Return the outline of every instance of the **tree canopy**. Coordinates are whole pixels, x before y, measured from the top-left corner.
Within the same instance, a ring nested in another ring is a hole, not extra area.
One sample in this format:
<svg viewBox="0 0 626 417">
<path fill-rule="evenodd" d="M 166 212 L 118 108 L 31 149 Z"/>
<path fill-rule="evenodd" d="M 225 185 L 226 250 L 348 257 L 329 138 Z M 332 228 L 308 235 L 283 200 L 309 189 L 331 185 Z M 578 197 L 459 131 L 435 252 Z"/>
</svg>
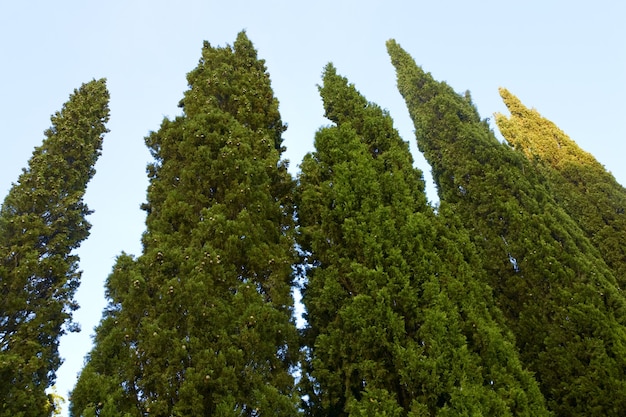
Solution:
<svg viewBox="0 0 626 417">
<path fill-rule="evenodd" d="M 509 118 L 501 114 L 496 114 L 496 121 L 500 131 L 511 146 L 525 155 L 552 183 L 549 188 L 559 205 L 574 219 L 590 241 L 599 251 L 606 263 L 611 268 L 620 288 L 626 288 L 626 189 L 590 154 L 582 149 L 552 122 L 541 116 L 539 112 L 523 105 L 519 99 L 505 89 L 501 89 L 500 93 L 511 114 Z"/>
<path fill-rule="evenodd" d="M 46 394 L 46 389 L 54 385 L 57 370 L 63 361 L 58 352 L 59 339 L 65 332 L 79 330 L 72 320 L 72 312 L 78 308 L 74 294 L 80 282 L 79 260 L 74 251 L 89 234 L 90 225 L 86 218 L 90 211 L 83 200 L 87 185 L 95 172 L 94 166 L 100 154 L 109 114 L 109 96 L 104 78 L 83 84 L 51 118 L 51 127 L 44 132 L 45 138 L 41 146 L 37 147 L 18 180 L 11 188 L 0 209 L 0 291 L 2 295 L 0 312 L 0 416 L 18 417 L 52 415 L 54 400 Z"/>
<path fill-rule="evenodd" d="M 119 254 L 105 282 L 106 306 L 70 399 L 70 414 L 77 417 L 209 416 L 354 416 L 620 416 L 626 408 L 626 191 L 604 167 L 551 122 L 504 89 L 499 90 L 511 116 L 495 115 L 506 143 L 496 138 L 488 119 L 482 119 L 468 92 L 460 94 L 422 69 L 393 39 L 386 46 L 415 130 L 417 145 L 430 165 L 440 198 L 436 206 L 427 201 L 422 171 L 416 167 L 407 142 L 401 138 L 388 111 L 368 100 L 330 63 L 324 68 L 319 93 L 328 123 L 314 134 L 314 149 L 303 158 L 296 180 L 289 173 L 282 136 L 286 130 L 264 61 L 243 30 L 231 45 L 216 47 L 204 41 L 198 65 L 189 72 L 178 116 L 164 119 L 144 140 L 151 154 L 141 254 Z M 52 125 L 0 208 L 0 417 L 58 415 L 60 400 L 53 386 L 60 363 L 59 337 L 79 327 L 71 320 L 81 275 L 76 250 L 89 233 L 88 208 L 83 199 L 107 131 L 109 96 L 104 78 L 82 85 L 52 118 Z M 293 294 L 301 289 L 305 323 L 297 329 Z"/>
<path fill-rule="evenodd" d="M 499 315 L 486 285 L 478 281 L 467 260 L 477 258 L 467 236 L 448 232 L 455 229 L 452 223 L 442 224 L 426 201 L 422 172 L 414 168 L 408 144 L 401 140 L 389 115 L 376 105 L 368 102 L 329 64 L 326 68 L 320 89 L 326 116 L 336 125 L 320 129 L 316 136 L 315 151 L 305 157 L 298 187 L 298 211 L 301 228 L 299 241 L 310 265 L 303 300 L 307 312 L 306 345 L 308 354 L 306 395 L 309 415 L 383 415 L 406 416 L 431 415 L 540 415 L 547 414 L 536 381 L 521 366 L 511 337 L 491 314 Z"/>
<path fill-rule="evenodd" d="M 120 305 L 111 316 L 123 331 L 109 328 L 111 319 L 106 314 L 100 329 L 122 346 L 120 364 L 136 368 L 132 372 L 115 370 L 113 376 L 105 362 L 91 363 L 84 385 L 80 380 L 73 395 L 81 397 L 82 405 L 73 409 L 75 415 L 104 406 L 113 395 L 92 388 L 99 378 L 107 380 L 121 379 L 124 392 L 119 397 L 123 405 L 135 402 L 133 410 L 157 416 L 184 415 L 259 415 L 292 416 L 296 411 L 297 403 L 291 371 L 297 357 L 297 343 L 291 289 L 295 259 L 291 194 L 293 182 L 281 157 L 283 125 L 265 66 L 245 33 L 241 31 L 232 47 L 214 48 L 206 41 L 198 66 L 188 74 L 189 88 L 180 104 L 184 114 L 172 120 L 164 120 L 160 129 L 147 137 L 146 142 L 155 160 L 148 168 L 150 183 L 148 191 L 146 231 L 143 237 L 143 254 L 135 261 L 121 256 L 108 284 L 113 306 Z M 99 360 L 98 337 L 90 360 Z M 121 389 L 112 383 L 109 389 L 117 392 Z M 116 344 L 102 348 L 110 352 Z"/>
<path fill-rule="evenodd" d="M 496 139 L 486 120 L 481 120 L 469 94 L 457 94 L 446 83 L 437 81 L 415 64 L 412 58 L 394 41 L 388 41 L 388 50 L 397 72 L 399 90 L 404 97 L 415 126 L 418 145 L 431 165 L 440 196 L 460 218 L 478 249 L 497 301 L 515 335 L 523 363 L 535 373 L 551 410 L 560 415 L 619 415 L 626 401 L 624 372 L 626 344 L 624 298 L 611 271 L 598 251 L 575 222 L 552 195 L 548 178 L 521 154 Z"/>
</svg>

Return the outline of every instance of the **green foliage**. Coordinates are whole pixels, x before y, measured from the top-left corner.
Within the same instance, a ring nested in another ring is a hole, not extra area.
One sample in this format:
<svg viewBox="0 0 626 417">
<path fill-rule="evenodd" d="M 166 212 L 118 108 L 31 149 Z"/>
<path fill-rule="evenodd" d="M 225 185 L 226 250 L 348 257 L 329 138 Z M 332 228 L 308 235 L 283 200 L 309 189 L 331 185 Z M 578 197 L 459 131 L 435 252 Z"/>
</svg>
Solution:
<svg viewBox="0 0 626 417">
<path fill-rule="evenodd" d="M 328 65 L 320 91 L 327 116 L 336 125 L 319 130 L 315 139 L 315 151 L 304 158 L 297 195 L 300 230 L 299 240 L 309 266 L 303 300 L 307 310 L 308 327 L 305 331 L 306 363 L 303 390 L 307 397 L 306 410 L 309 415 L 377 415 L 381 416 L 438 415 L 546 415 L 542 397 L 532 376 L 522 369 L 510 336 L 496 320 L 501 315 L 495 308 L 488 288 L 476 280 L 467 261 L 477 262 L 477 257 L 471 244 L 451 221 L 440 221 L 426 201 L 421 171 L 414 168 L 407 144 L 401 140 L 388 114 L 366 100 Z"/>
<path fill-rule="evenodd" d="M 109 304 L 99 325 L 96 329 L 93 348 L 89 355 L 71 396 L 70 415 L 87 417 L 92 416 L 123 417 L 140 416 L 138 377 L 139 371 L 136 367 L 136 357 L 132 347 L 136 336 L 135 322 L 130 320 L 127 315 L 121 314 L 121 307 L 129 298 L 129 294 L 139 291 L 138 283 L 141 278 L 136 269 L 136 260 L 123 253 L 118 259 L 106 283 Z"/>
<path fill-rule="evenodd" d="M 556 201 L 577 223 L 600 253 L 607 264 L 611 269 L 621 288 L 626 288 L 626 191 L 604 167 L 590 154 L 584 151 L 552 122 L 544 118 L 535 110 L 526 108 L 519 100 L 504 88 L 499 91 L 512 116 L 508 118 L 500 114 L 495 115 L 498 127 L 509 144 L 522 153 L 551 181 L 550 190 Z"/>
<path fill-rule="evenodd" d="M 295 416 L 298 402 L 291 373 L 297 357 L 297 333 L 292 316 L 292 266 L 295 262 L 292 191 L 293 181 L 281 156 L 283 126 L 263 60 L 258 59 L 252 43 L 242 31 L 232 47 L 216 48 L 205 42 L 198 66 L 188 74 L 189 89 L 181 102 L 184 114 L 172 120 L 164 120 L 160 129 L 145 139 L 155 161 L 148 169 L 147 229 L 143 237 L 144 253 L 126 269 L 112 272 L 108 288 L 113 314 L 104 316 L 92 354 L 73 395 L 82 401 L 73 408 L 73 415 L 86 415 L 99 404 L 123 412 L 168 416 L 172 415 Z"/>
<path fill-rule="evenodd" d="M 550 182 L 522 154 L 498 142 L 486 121 L 481 121 L 467 93 L 463 96 L 455 93 L 447 84 L 436 81 L 415 64 L 411 57 L 393 41 L 388 41 L 388 50 L 397 72 L 399 90 L 404 97 L 415 125 L 418 145 L 431 165 L 441 198 L 469 232 L 479 252 L 490 284 L 494 289 L 496 299 L 516 337 L 523 363 L 535 373 L 551 410 L 560 415 L 619 415 L 626 405 L 626 364 L 625 301 L 603 259 L 578 226 L 551 195 Z"/>
<path fill-rule="evenodd" d="M 87 184 L 94 174 L 94 165 L 100 154 L 103 136 L 107 131 L 105 124 L 109 119 L 108 96 L 105 80 L 101 79 L 84 84 L 72 94 L 61 110 L 51 117 L 52 126 L 46 131 L 43 144 L 35 149 L 28 165 L 6 196 L 0 212 L 0 349 L 0 416 L 33 416 L 52 415 L 55 399 L 44 391 L 54 384 L 56 371 L 62 362 L 58 351 L 59 337 L 67 331 L 79 330 L 71 321 L 72 312 L 78 308 L 73 296 L 79 284 L 78 258 L 73 252 L 88 235 L 90 226 L 85 217 L 90 213 L 83 199 Z"/>
</svg>

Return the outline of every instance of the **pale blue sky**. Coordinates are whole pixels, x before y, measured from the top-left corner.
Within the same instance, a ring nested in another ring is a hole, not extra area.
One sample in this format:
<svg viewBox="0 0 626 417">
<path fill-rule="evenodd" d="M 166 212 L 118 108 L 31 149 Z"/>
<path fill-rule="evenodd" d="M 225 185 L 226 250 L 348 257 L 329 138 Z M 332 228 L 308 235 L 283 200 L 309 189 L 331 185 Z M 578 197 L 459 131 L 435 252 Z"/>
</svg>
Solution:
<svg viewBox="0 0 626 417">
<path fill-rule="evenodd" d="M 402 134 L 416 152 L 411 121 L 395 85 L 395 75 L 385 49 L 385 40 L 395 38 L 423 68 L 461 92 L 469 89 L 483 118 L 506 110 L 496 90 L 502 85 L 554 122 L 609 169 L 622 184 L 626 184 L 626 168 L 623 160 L 626 153 L 626 7 L 619 1 L 436 1 L 191 1 L 138 0 L 108 1 L 0 1 L 0 197 L 4 195 L 26 164 L 33 148 L 40 144 L 51 114 L 60 109 L 73 89 L 94 78 L 106 77 L 111 95 L 111 120 L 95 178 L 90 182 L 86 200 L 95 213 L 91 216 L 92 234 L 79 251 L 84 280 L 77 296 L 82 308 L 74 315 L 84 332 L 64 338 L 60 351 L 67 361 L 58 373 L 58 389 L 62 395 L 71 389 L 91 343 L 90 336 L 105 306 L 103 283 L 120 251 L 139 254 L 144 217 L 138 206 L 144 201 L 147 183 L 145 167 L 150 158 L 142 140 L 150 130 L 156 130 L 164 116 L 178 115 L 177 105 L 186 87 L 185 74 L 197 65 L 203 39 L 214 45 L 232 44 L 238 32 L 244 28 L 268 67 L 283 119 L 290 126 L 284 137 L 293 174 L 306 151 L 311 151 L 315 130 L 326 123 L 316 87 L 325 64 L 330 61 L 370 100 L 389 110 Z M 416 158 L 418 167 L 430 171 L 422 158 Z"/>
</svg>

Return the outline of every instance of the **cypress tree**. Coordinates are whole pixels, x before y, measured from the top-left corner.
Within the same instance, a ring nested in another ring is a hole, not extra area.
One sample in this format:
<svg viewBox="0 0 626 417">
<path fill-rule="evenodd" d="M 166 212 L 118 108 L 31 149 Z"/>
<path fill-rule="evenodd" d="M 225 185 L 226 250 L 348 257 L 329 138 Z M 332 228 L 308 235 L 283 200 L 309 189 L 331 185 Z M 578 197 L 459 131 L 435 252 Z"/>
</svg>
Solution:
<svg viewBox="0 0 626 417">
<path fill-rule="evenodd" d="M 59 338 L 68 331 L 78 331 L 78 326 L 71 321 L 73 311 L 78 307 L 73 297 L 82 275 L 78 269 L 78 256 L 73 252 L 88 235 L 90 227 L 86 217 L 90 212 L 83 199 L 87 184 L 95 173 L 94 166 L 99 156 L 109 114 L 108 104 L 109 98 L 105 79 L 85 83 L 72 94 L 61 110 L 51 117 L 51 127 L 44 132 L 45 138 L 41 146 L 35 149 L 29 163 L 10 190 L 0 210 L 0 288 L 2 301 L 0 307 L 0 416 L 18 417 L 52 415 L 54 399 L 46 395 L 45 390 L 54 384 L 56 371 L 62 362 L 58 352 Z"/>
<path fill-rule="evenodd" d="M 215 48 L 205 41 L 199 65 L 188 74 L 189 89 L 180 104 L 184 114 L 172 120 L 164 119 L 160 129 L 147 137 L 145 141 L 156 161 L 148 166 L 150 182 L 148 191 L 146 231 L 143 237 L 143 254 L 110 282 L 110 290 L 125 296 L 116 319 L 121 331 L 109 329 L 106 317 L 101 329 L 108 333 L 106 353 L 121 343 L 119 364 L 127 363 L 136 369 L 111 372 L 103 362 L 93 364 L 85 380 L 97 381 L 93 374 L 109 376 L 111 382 L 123 376 L 125 387 L 137 387 L 118 394 L 122 410 L 128 403 L 126 397 L 135 393 L 140 400 L 133 409 L 155 416 L 186 415 L 252 416 L 257 415 L 290 416 L 298 412 L 291 371 L 297 357 L 297 333 L 292 316 L 293 304 L 291 288 L 295 260 L 292 191 L 294 183 L 287 171 L 287 162 L 281 159 L 283 125 L 265 66 L 245 33 L 241 31 L 232 47 Z M 96 391 L 87 389 L 82 401 L 91 410 L 108 403 Z M 92 362 L 98 349 L 97 344 L 90 357 Z M 131 285 L 127 293 L 119 285 Z"/>
<path fill-rule="evenodd" d="M 578 224 L 595 247 L 598 248 L 606 263 L 612 270 L 621 288 L 626 288 L 626 190 L 593 156 L 582 149 L 552 122 L 541 116 L 539 112 L 523 105 L 520 100 L 505 89 L 501 89 L 500 93 L 511 114 L 509 118 L 501 114 L 496 114 L 496 121 L 499 129 L 510 145 L 524 154 L 553 183 L 550 190 L 558 203 Z"/>
<path fill-rule="evenodd" d="M 481 255 L 489 282 L 511 328 L 515 334 L 523 361 L 536 375 L 549 406 L 557 415 L 620 415 L 626 404 L 626 343 L 624 299 L 609 268 L 578 226 L 559 206 L 549 192 L 547 181 L 522 155 L 496 139 L 486 120 L 481 120 L 468 94 L 458 95 L 445 83 L 435 81 L 430 74 L 424 72 L 396 42 L 388 41 L 388 50 L 397 72 L 399 90 L 404 97 L 415 126 L 418 145 L 431 165 L 440 196 L 459 217 L 469 232 Z"/>
<path fill-rule="evenodd" d="M 94 345 L 87 357 L 71 396 L 69 411 L 71 416 L 93 417 L 97 416 L 142 417 L 138 381 L 141 371 L 137 366 L 136 354 L 133 348 L 136 343 L 136 333 L 130 333 L 131 329 L 136 329 L 137 318 L 122 313 L 122 305 L 126 305 L 126 300 L 141 289 L 135 284 L 141 277 L 138 273 L 136 260 L 131 256 L 122 253 L 118 258 L 106 282 L 106 295 L 109 301 L 100 324 L 95 328 Z"/>
<path fill-rule="evenodd" d="M 320 90 L 326 115 L 335 125 L 318 130 L 315 140 L 315 151 L 304 157 L 297 194 L 300 230 L 299 241 L 309 267 L 303 297 L 308 323 L 305 332 L 306 362 L 303 387 L 307 414 L 317 416 L 341 416 L 502 415 L 546 415 L 543 399 L 532 376 L 522 369 L 509 333 L 502 329 L 491 313 L 495 310 L 488 288 L 476 280 L 467 261 L 476 258 L 469 240 L 457 234 L 454 223 L 440 223 L 426 200 L 421 170 L 415 169 L 407 144 L 399 136 L 389 115 L 375 104 L 370 103 L 329 64 L 326 68 Z"/>
</svg>

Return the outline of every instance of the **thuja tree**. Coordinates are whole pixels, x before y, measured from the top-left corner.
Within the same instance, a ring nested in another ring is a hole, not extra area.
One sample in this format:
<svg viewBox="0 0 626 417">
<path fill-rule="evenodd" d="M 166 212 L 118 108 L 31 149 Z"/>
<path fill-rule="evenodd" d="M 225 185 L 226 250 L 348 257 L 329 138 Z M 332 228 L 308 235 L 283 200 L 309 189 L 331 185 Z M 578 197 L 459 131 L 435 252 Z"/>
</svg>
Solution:
<svg viewBox="0 0 626 417">
<path fill-rule="evenodd" d="M 307 415 L 342 416 L 503 415 L 544 415 L 546 411 L 536 382 L 521 366 L 510 337 L 491 314 L 495 309 L 488 288 L 475 280 L 468 260 L 476 258 L 469 240 L 457 234 L 453 223 L 441 224 L 426 200 L 421 171 L 414 168 L 408 146 L 399 136 L 389 115 L 374 104 L 370 103 L 331 66 L 327 65 L 320 90 L 326 115 L 335 125 L 319 130 L 315 139 L 315 151 L 304 158 L 297 194 L 300 229 L 299 242 L 309 265 L 303 299 L 306 309 L 305 350 L 307 358 L 302 385 Z"/>
<path fill-rule="evenodd" d="M 147 229 L 143 237 L 143 254 L 134 262 L 127 265 L 127 273 L 112 280 L 109 291 L 117 291 L 124 296 L 112 325 L 105 320 L 104 326 L 120 326 L 109 338 L 125 345 L 120 351 L 120 365 L 129 362 L 137 371 L 116 372 L 133 379 L 124 381 L 126 392 L 118 392 L 121 402 L 128 405 L 127 396 L 135 393 L 139 399 L 136 409 L 154 416 L 187 415 L 253 416 L 257 415 L 290 416 L 297 413 L 298 398 L 294 394 L 292 368 L 297 357 L 297 333 L 292 316 L 293 305 L 291 289 L 295 259 L 293 232 L 292 180 L 281 157 L 283 126 L 265 65 L 243 31 L 232 46 L 216 48 L 205 42 L 199 64 L 188 76 L 189 88 L 180 104 L 184 113 L 173 120 L 165 119 L 160 129 L 145 139 L 155 161 L 147 167 L 150 179 L 147 204 Z M 82 402 L 93 410 L 108 403 L 92 389 L 90 400 L 81 394 Z M 95 364 L 88 374 L 108 374 L 107 367 Z M 131 290 L 118 289 L 118 285 L 130 286 Z"/>
<path fill-rule="evenodd" d="M 52 414 L 53 402 L 44 391 L 55 382 L 55 373 L 62 361 L 58 351 L 59 339 L 65 332 L 79 330 L 71 321 L 73 311 L 78 307 L 73 297 L 80 281 L 79 260 L 74 251 L 88 235 L 90 226 L 85 217 L 90 213 L 83 199 L 87 184 L 94 174 L 94 166 L 101 152 L 101 146 L 109 115 L 108 103 L 109 97 L 104 80 L 95 80 L 83 85 L 72 94 L 61 110 L 51 117 L 51 127 L 46 131 L 43 144 L 35 149 L 28 165 L 7 195 L 0 211 L 0 363 L 0 416 L 40 416 Z"/>
<path fill-rule="evenodd" d="M 468 95 L 458 95 L 445 83 L 435 81 L 430 74 L 424 72 L 396 42 L 388 41 L 388 50 L 397 72 L 399 90 L 404 97 L 415 126 L 418 145 L 431 165 L 441 198 L 459 217 L 469 231 L 479 251 L 496 298 L 515 334 L 523 361 L 536 375 L 550 408 L 558 415 L 619 415 L 626 404 L 626 343 L 624 298 L 616 288 L 615 279 L 597 251 L 578 226 L 558 205 L 550 193 L 546 179 L 522 155 L 496 139 L 487 122 L 480 118 Z"/>
<path fill-rule="evenodd" d="M 541 116 L 539 112 L 523 105 L 520 100 L 505 89 L 501 89 L 500 93 L 510 113 L 510 118 L 500 114 L 496 114 L 496 121 L 499 129 L 505 138 L 515 149 L 520 151 L 540 169 L 554 184 L 550 189 L 558 203 L 578 224 L 601 254 L 609 267 L 611 267 L 621 289 L 626 288 L 626 190 L 593 156 L 582 149 L 552 122 Z"/>
</svg>

